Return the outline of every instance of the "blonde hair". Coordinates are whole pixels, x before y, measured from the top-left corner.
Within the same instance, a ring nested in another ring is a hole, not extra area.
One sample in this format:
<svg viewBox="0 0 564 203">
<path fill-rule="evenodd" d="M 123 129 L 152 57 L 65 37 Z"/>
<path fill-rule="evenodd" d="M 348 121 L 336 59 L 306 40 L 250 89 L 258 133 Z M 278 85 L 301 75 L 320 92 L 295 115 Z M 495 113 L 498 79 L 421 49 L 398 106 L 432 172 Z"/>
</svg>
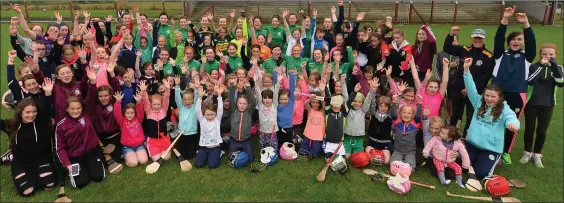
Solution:
<svg viewBox="0 0 564 203">
<path fill-rule="evenodd" d="M 433 116 L 435 117 L 431 117 L 429 120 L 429 125 L 432 125 L 437 124 L 441 126 L 439 127 L 443 127 L 444 126 L 444 122 L 442 118 L 438 116 Z"/>
</svg>

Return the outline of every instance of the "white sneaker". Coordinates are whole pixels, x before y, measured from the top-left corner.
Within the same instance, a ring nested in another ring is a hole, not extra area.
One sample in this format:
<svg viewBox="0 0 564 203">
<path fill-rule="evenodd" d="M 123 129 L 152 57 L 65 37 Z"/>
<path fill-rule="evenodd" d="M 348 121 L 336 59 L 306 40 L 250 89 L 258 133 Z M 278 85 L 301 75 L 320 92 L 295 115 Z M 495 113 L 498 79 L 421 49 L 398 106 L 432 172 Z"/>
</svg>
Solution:
<svg viewBox="0 0 564 203">
<path fill-rule="evenodd" d="M 542 154 L 539 154 L 535 153 L 534 156 L 533 161 L 534 159 L 535 166 L 539 168 L 544 168 L 541 158 L 542 158 Z"/>
<path fill-rule="evenodd" d="M 525 151 L 524 151 L 523 155 L 520 160 L 519 162 L 523 164 L 528 163 L 530 160 L 531 162 L 531 159 L 533 155 L 533 153 Z"/>
</svg>

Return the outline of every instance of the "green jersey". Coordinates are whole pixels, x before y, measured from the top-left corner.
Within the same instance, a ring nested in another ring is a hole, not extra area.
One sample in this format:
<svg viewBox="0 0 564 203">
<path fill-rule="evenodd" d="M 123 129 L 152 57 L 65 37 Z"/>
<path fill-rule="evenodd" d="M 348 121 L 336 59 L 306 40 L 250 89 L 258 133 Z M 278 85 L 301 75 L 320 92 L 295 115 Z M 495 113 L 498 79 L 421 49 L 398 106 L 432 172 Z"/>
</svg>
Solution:
<svg viewBox="0 0 564 203">
<path fill-rule="evenodd" d="M 230 66 L 231 70 L 236 70 L 237 68 L 244 67 L 244 63 L 241 57 L 237 56 L 229 56 L 228 59 L 228 63 Z"/>
<path fill-rule="evenodd" d="M 207 62 L 206 63 L 204 67 L 205 73 L 206 71 L 209 75 L 214 70 L 218 70 L 220 69 L 220 65 L 219 61 L 218 61 L 214 59 L 213 61 Z"/>
<path fill-rule="evenodd" d="M 268 32 L 271 36 L 272 34 L 272 45 L 275 46 L 273 45 L 283 46 L 286 33 L 285 34 L 285 29 L 281 27 L 273 27 L 269 26 L 271 27 L 267 27 Z M 266 37 L 268 37 L 267 35 Z"/>
<path fill-rule="evenodd" d="M 308 63 L 309 62 L 309 58 L 301 58 L 303 57 L 296 58 L 292 56 L 284 56 L 284 57 L 286 61 L 286 72 L 288 72 L 290 70 L 296 70 L 299 72 L 301 72 L 301 63 L 304 62 Z"/>
<path fill-rule="evenodd" d="M 276 60 L 272 57 L 264 61 L 264 64 L 263 62 L 262 66 L 266 71 L 268 73 L 272 74 L 274 69 L 278 66 L 281 66 L 286 67 L 286 61 L 283 60 L 280 64 L 281 65 L 277 65 L 277 60 Z M 280 61 L 283 58 L 279 58 Z"/>
<path fill-rule="evenodd" d="M 190 71 L 194 70 L 194 69 L 199 71 L 199 70 L 201 67 L 201 63 L 199 61 L 192 59 L 190 59 L 187 63 L 187 64 L 183 61 L 183 57 L 182 59 L 176 62 L 181 68 L 183 65 L 187 65 L 188 69 L 188 71 Z"/>
<path fill-rule="evenodd" d="M 190 32 L 190 28 L 188 27 L 186 28 L 178 28 L 174 31 L 178 31 L 178 32 L 182 33 L 183 39 L 183 41 L 186 41 L 188 36 L 188 32 Z"/>
<path fill-rule="evenodd" d="M 308 71 L 311 73 L 314 69 L 321 74 L 323 70 L 323 64 L 324 64 L 323 62 L 319 63 L 317 62 L 313 59 L 308 63 L 307 70 Z"/>
<path fill-rule="evenodd" d="M 228 37 L 227 37 L 224 39 L 214 38 L 214 40 L 215 50 L 219 50 L 220 51 L 225 55 L 229 54 L 227 52 L 228 46 L 232 39 L 231 39 Z"/>
<path fill-rule="evenodd" d="M 135 36 L 134 45 L 136 49 L 141 51 L 142 52 L 141 59 L 141 64 L 143 64 L 146 62 L 152 62 L 153 47 L 152 45 L 153 41 L 152 38 L 151 33 L 147 32 L 147 45 L 143 48 L 141 47 L 140 42 L 140 35 L 133 35 Z"/>
</svg>

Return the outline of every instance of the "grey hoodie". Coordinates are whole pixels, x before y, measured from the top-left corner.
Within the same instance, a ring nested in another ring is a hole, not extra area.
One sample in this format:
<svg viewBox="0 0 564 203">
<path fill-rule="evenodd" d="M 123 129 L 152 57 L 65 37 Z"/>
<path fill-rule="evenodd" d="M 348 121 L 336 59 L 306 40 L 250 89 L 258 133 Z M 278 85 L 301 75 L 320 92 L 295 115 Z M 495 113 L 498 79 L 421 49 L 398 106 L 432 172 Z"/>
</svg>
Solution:
<svg viewBox="0 0 564 203">
<path fill-rule="evenodd" d="M 230 100 L 230 108 L 229 110 L 231 115 L 230 122 L 231 125 L 230 130 L 231 128 L 230 136 L 236 140 L 241 141 L 245 140 L 251 136 L 250 132 L 252 125 L 252 115 L 256 109 L 256 102 L 255 97 L 250 87 L 245 89 L 245 93 L 248 97 L 248 106 L 245 111 L 239 111 L 237 104 L 237 100 L 238 96 L 236 87 L 232 84 L 229 88 Z"/>
<path fill-rule="evenodd" d="M 355 109 L 352 107 L 352 103 L 358 93 L 353 91 L 350 96 L 347 102 L 347 105 L 350 110 L 347 117 L 344 132 L 346 135 L 355 136 L 362 136 L 366 134 L 365 129 L 365 115 L 369 112 L 371 103 L 373 98 L 375 97 L 375 93 L 370 91 L 367 96 L 361 108 L 359 109 Z"/>
</svg>

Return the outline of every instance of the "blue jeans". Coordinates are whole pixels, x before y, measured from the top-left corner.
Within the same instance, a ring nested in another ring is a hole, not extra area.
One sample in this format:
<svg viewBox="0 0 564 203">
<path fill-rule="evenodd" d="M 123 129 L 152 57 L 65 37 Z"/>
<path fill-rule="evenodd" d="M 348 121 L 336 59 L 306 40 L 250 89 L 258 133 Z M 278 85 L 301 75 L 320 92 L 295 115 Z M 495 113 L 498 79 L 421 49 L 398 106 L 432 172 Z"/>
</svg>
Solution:
<svg viewBox="0 0 564 203">
<path fill-rule="evenodd" d="M 142 144 L 140 145 L 135 147 L 131 147 L 123 146 L 122 151 L 123 155 L 125 156 L 127 153 L 132 152 L 136 152 L 141 150 L 145 150 L 145 146 Z"/>
<path fill-rule="evenodd" d="M 220 162 L 220 156 L 221 150 L 219 146 L 211 148 L 205 147 L 201 147 L 196 155 L 195 160 L 195 167 L 199 168 L 204 166 L 207 162 L 208 167 L 211 168 L 216 168 L 219 166 Z"/>
<path fill-rule="evenodd" d="M 231 138 L 229 142 L 229 154 L 236 151 L 242 151 L 248 154 L 250 163 L 251 162 L 254 161 L 254 152 L 252 144 L 252 137 L 242 141 L 238 141 L 238 140 Z"/>
<path fill-rule="evenodd" d="M 482 179 L 493 174 L 495 168 L 500 159 L 500 153 L 492 152 L 488 150 L 483 150 L 478 148 L 474 146 L 468 142 L 466 142 L 466 147 L 470 160 L 476 175 L 478 178 Z"/>
<path fill-rule="evenodd" d="M 311 155 L 315 157 L 319 157 L 321 154 L 322 153 L 322 149 L 323 141 L 317 141 L 311 140 L 305 136 L 303 136 L 303 140 L 301 144 L 300 145 L 300 154 L 305 155 L 307 154 L 305 153 L 311 153 Z"/>
</svg>

